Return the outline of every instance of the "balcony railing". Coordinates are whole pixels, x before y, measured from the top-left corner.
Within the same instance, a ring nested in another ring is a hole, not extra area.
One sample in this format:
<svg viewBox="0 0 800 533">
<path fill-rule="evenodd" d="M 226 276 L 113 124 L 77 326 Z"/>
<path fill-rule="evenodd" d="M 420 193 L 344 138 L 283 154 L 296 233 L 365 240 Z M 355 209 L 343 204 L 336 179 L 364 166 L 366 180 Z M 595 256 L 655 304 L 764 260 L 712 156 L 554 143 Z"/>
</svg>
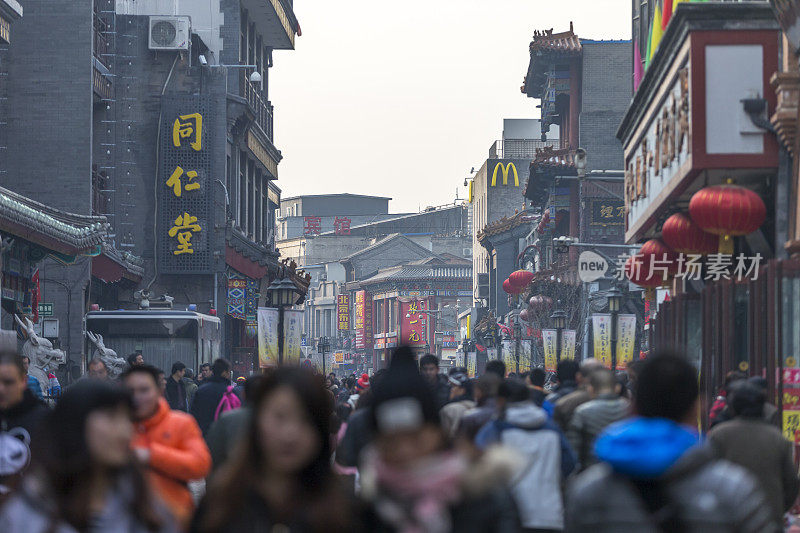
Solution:
<svg viewBox="0 0 800 533">
<path fill-rule="evenodd" d="M 549 139 L 545 142 L 538 139 L 507 139 L 505 140 L 498 140 L 493 143 L 489 151 L 489 157 L 492 159 L 531 159 L 536 157 L 536 150 L 546 147 L 552 147 L 557 148 L 559 143 L 558 139 Z"/>
<path fill-rule="evenodd" d="M 240 78 L 240 84 L 242 88 L 242 95 L 255 112 L 255 120 L 267 136 L 271 143 L 274 141 L 273 136 L 273 107 L 270 102 L 264 99 L 260 90 L 255 84 L 249 81 L 247 69 L 241 69 Z"/>
<path fill-rule="evenodd" d="M 111 64 L 110 59 L 110 45 L 108 39 L 103 32 L 107 31 L 107 24 L 95 13 L 94 20 L 94 49 L 93 47 L 94 56 L 104 65 L 109 69 Z"/>
</svg>

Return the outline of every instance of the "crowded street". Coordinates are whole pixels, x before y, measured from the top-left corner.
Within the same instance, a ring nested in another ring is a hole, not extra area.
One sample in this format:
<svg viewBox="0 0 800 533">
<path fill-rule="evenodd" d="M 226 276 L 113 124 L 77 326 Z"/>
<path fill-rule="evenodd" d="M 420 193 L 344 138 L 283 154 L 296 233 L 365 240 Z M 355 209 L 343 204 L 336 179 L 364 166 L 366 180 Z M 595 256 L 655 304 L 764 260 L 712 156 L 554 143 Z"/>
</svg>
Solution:
<svg viewBox="0 0 800 533">
<path fill-rule="evenodd" d="M 0 533 L 595 533 L 800 533 L 800 8 L 800 0 L 491 0 L 377 2 L 373 0 L 0 0 Z"/>
</svg>

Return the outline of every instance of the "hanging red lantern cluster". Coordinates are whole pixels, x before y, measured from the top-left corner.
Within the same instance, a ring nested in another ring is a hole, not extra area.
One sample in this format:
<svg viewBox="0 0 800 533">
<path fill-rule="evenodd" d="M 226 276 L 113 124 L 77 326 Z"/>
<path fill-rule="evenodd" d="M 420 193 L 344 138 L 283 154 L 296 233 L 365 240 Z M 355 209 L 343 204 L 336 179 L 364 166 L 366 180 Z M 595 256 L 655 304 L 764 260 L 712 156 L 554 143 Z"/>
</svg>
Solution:
<svg viewBox="0 0 800 533">
<path fill-rule="evenodd" d="M 644 258 L 640 255 L 634 255 L 627 259 L 624 267 L 626 277 L 633 283 L 642 287 L 649 288 L 653 288 L 661 286 L 665 281 L 655 276 L 651 275 L 649 265 L 645 264 Z"/>
<path fill-rule="evenodd" d="M 520 311 L 519 316 L 520 320 L 527 322 L 530 320 L 529 313 L 527 309 L 524 309 Z"/>
<path fill-rule="evenodd" d="M 702 230 L 719 236 L 718 252 L 728 254 L 733 254 L 733 237 L 749 234 L 757 230 L 763 223 L 766 217 L 766 207 L 762 199 L 752 190 L 730 183 L 727 184 L 707 187 L 695 193 L 690 201 L 689 212 L 692 219 Z"/>
<path fill-rule="evenodd" d="M 696 224 L 692 220 L 687 214 L 681 213 L 677 213 L 670 216 L 664 223 L 662 229 L 662 238 L 665 243 L 676 252 L 688 254 L 697 254 L 704 255 L 716 252 L 718 247 L 718 237 L 710 233 L 704 231 Z"/>
<path fill-rule="evenodd" d="M 519 294 L 518 292 L 514 292 L 515 290 L 510 280 L 511 279 L 507 279 L 502 283 L 502 287 L 505 292 L 510 295 L 513 294 Z"/>
</svg>

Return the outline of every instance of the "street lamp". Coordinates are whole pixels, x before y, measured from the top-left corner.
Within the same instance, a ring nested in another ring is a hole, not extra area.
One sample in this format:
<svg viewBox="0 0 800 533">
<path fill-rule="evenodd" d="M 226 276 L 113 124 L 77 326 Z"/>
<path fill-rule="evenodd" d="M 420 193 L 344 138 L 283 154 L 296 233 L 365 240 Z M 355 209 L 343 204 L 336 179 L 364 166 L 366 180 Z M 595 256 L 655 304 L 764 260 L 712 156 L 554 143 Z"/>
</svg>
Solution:
<svg viewBox="0 0 800 533">
<path fill-rule="evenodd" d="M 520 369 L 520 346 L 522 334 L 522 327 L 519 321 L 519 317 L 517 314 L 516 320 L 514 325 L 515 347 L 516 373 L 519 375 Z"/>
<path fill-rule="evenodd" d="M 289 278 L 283 278 L 276 278 L 268 287 L 266 291 L 272 305 L 277 308 L 279 313 L 278 332 L 278 350 L 279 364 L 283 364 L 284 324 L 284 308 L 293 305 L 299 292 L 295 284 Z"/>
<path fill-rule="evenodd" d="M 319 339 L 318 346 L 318 350 L 322 356 L 322 372 L 323 376 L 327 376 L 326 367 L 326 351 L 328 351 L 330 347 L 330 339 L 326 336 L 324 336 Z"/>
<path fill-rule="evenodd" d="M 557 333 L 556 342 L 556 353 L 557 361 L 560 361 L 562 346 L 562 333 L 566 326 L 566 321 L 567 319 L 566 312 L 562 310 L 555 310 L 550 317 Z"/>
<path fill-rule="evenodd" d="M 611 342 L 612 370 L 616 372 L 617 360 L 617 319 L 620 308 L 622 297 L 621 291 L 614 285 L 607 293 L 608 305 L 612 320 L 611 327 Z"/>
</svg>

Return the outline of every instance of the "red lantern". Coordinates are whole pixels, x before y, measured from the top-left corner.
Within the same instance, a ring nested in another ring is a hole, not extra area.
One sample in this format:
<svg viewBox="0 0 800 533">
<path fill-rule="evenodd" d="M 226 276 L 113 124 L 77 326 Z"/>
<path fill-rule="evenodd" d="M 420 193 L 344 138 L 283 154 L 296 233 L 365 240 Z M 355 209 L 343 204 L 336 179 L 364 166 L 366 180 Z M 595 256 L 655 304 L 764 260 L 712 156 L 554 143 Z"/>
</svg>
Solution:
<svg viewBox="0 0 800 533">
<path fill-rule="evenodd" d="M 502 285 L 503 289 L 507 294 L 512 295 L 516 295 L 520 293 L 521 291 L 522 290 L 516 287 L 511 283 L 510 279 L 506 279 L 503 283 Z"/>
<path fill-rule="evenodd" d="M 665 281 L 658 276 L 650 274 L 650 265 L 645 263 L 643 256 L 639 255 L 635 255 L 627 258 L 625 265 L 625 275 L 631 282 L 642 287 L 649 288 L 660 287 Z"/>
<path fill-rule="evenodd" d="M 530 317 L 527 309 L 524 309 L 520 311 L 519 316 L 520 320 L 525 321 L 523 322 L 528 322 Z"/>
<path fill-rule="evenodd" d="M 520 289 L 520 292 L 529 285 L 535 275 L 531 272 L 526 270 L 518 270 L 511 273 L 508 279 L 509 279 L 512 285 L 513 286 Z"/>
<path fill-rule="evenodd" d="M 668 277 L 677 274 L 679 269 L 678 257 L 676 253 L 668 247 L 659 239 L 652 239 L 643 244 L 638 254 L 642 259 L 642 264 L 647 270 L 647 275 L 649 275 L 652 268 L 653 275 L 663 282 L 667 281 Z"/>
<path fill-rule="evenodd" d="M 533 310 L 538 310 L 549 307 L 553 303 L 552 299 L 546 296 L 540 295 L 535 295 L 530 298 L 529 303 L 529 308 Z"/>
<path fill-rule="evenodd" d="M 707 187 L 695 193 L 690 201 L 689 210 L 692 219 L 699 227 L 705 231 L 719 236 L 719 253 L 733 254 L 733 241 L 732 237 L 750 234 L 758 229 L 763 223 L 766 217 L 766 207 L 763 201 L 756 193 L 749 189 L 728 183 L 729 184 Z"/>
<path fill-rule="evenodd" d="M 677 213 L 670 216 L 663 225 L 662 230 L 662 240 L 671 248 L 677 252 L 689 254 L 699 254 L 703 255 L 716 252 L 718 247 L 718 237 L 710 233 L 705 232 L 696 224 L 692 220 L 687 214 L 681 213 Z"/>
</svg>

